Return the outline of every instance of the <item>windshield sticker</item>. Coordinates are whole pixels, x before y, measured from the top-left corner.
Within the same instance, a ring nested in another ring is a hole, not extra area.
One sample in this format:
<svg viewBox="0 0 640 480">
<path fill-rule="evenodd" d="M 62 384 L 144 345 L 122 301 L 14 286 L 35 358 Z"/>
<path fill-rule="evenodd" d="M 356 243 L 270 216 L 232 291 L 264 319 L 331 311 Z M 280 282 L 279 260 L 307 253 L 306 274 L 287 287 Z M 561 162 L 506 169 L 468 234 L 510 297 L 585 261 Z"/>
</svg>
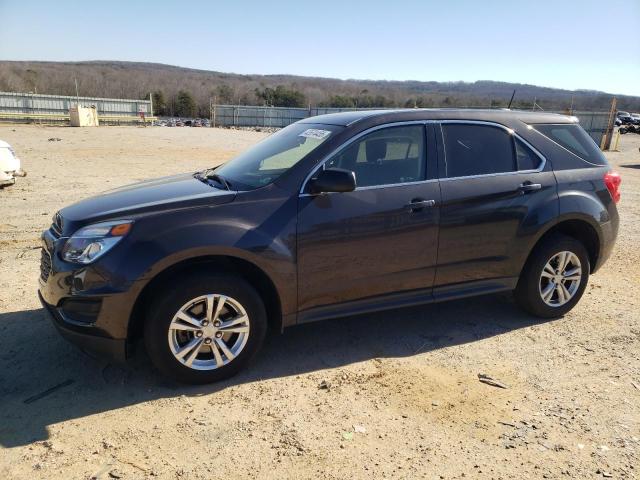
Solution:
<svg viewBox="0 0 640 480">
<path fill-rule="evenodd" d="M 308 129 L 303 132 L 299 134 L 300 137 L 311 138 L 319 140 L 325 139 L 326 137 L 330 135 L 331 132 L 326 130 L 314 129 Z"/>
</svg>

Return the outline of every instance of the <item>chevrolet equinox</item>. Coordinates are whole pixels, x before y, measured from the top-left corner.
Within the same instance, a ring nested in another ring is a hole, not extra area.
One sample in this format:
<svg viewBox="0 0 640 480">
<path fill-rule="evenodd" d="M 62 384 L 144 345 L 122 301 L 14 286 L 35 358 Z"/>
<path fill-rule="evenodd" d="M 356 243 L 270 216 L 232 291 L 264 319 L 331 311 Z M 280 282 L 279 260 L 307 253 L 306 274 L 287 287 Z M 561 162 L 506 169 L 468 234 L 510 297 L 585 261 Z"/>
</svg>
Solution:
<svg viewBox="0 0 640 480">
<path fill-rule="evenodd" d="M 206 383 L 229 377 L 244 367 L 257 353 L 269 328 L 277 330 L 307 322 L 511 290 L 517 302 L 527 313 L 544 318 L 560 317 L 573 308 L 582 296 L 590 274 L 595 273 L 609 257 L 617 234 L 620 175 L 612 171 L 599 148 L 573 117 L 546 113 L 499 110 L 401 110 L 336 113 L 305 119 L 278 131 L 236 158 L 216 168 L 147 181 L 110 191 L 67 207 L 55 214 L 52 226 L 43 233 L 39 296 L 61 334 L 85 350 L 124 360 L 131 352 L 133 343 L 142 337 L 153 364 L 164 374 L 187 383 Z"/>
</svg>

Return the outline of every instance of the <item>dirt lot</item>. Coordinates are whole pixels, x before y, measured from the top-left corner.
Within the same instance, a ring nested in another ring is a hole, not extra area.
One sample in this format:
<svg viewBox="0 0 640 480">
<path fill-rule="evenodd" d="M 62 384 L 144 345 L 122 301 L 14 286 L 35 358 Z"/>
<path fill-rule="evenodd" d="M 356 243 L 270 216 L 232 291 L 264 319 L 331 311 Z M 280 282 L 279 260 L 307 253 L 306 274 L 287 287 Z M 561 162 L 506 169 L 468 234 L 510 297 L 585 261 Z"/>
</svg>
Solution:
<svg viewBox="0 0 640 480">
<path fill-rule="evenodd" d="M 543 322 L 519 312 L 508 294 L 298 327 L 270 340 L 250 370 L 227 382 L 206 387 L 186 387 L 167 382 L 155 373 L 143 352 L 124 367 L 88 358 L 62 340 L 41 310 L 36 296 L 39 256 L 38 237 L 58 208 L 94 193 L 138 180 L 215 165 L 262 138 L 264 133 L 212 129 L 108 127 L 93 129 L 17 126 L 0 126 L 0 138 L 11 143 L 21 156 L 28 176 L 0 193 L 0 479 L 91 478 L 413 478 L 640 478 L 640 225 L 640 135 L 623 135 L 618 152 L 606 155 L 622 176 L 621 230 L 615 252 L 604 269 L 592 278 L 582 302 L 565 319 Z M 506 390 L 479 383 L 477 373 L 487 373 L 509 385 Z M 24 401 L 61 383 L 61 388 L 41 398 Z M 323 381 L 331 384 L 329 389 L 318 388 Z"/>
</svg>

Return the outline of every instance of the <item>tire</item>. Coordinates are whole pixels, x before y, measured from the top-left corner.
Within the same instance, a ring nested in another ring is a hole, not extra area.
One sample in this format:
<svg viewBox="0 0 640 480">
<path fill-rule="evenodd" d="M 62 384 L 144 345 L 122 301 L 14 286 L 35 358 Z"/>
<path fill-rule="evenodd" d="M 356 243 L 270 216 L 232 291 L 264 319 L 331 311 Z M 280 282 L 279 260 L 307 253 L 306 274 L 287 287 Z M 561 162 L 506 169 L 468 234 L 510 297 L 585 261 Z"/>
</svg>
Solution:
<svg viewBox="0 0 640 480">
<path fill-rule="evenodd" d="M 627 129 L 625 128 L 619 128 L 619 132 L 622 136 L 622 134 L 626 134 L 627 133 Z"/>
<path fill-rule="evenodd" d="M 156 368 L 163 374 L 179 382 L 193 384 L 204 384 L 219 381 L 233 376 L 245 367 L 261 348 L 267 331 L 267 317 L 263 301 L 254 288 L 242 278 L 229 274 L 211 274 L 197 273 L 175 279 L 165 289 L 160 289 L 148 310 L 144 328 L 144 339 L 147 352 Z M 235 324 L 224 326 L 233 320 Z"/>
<path fill-rule="evenodd" d="M 555 234 L 545 239 L 535 247 L 523 269 L 514 293 L 516 301 L 525 311 L 535 316 L 543 318 L 555 318 L 563 316 L 575 306 L 582 296 L 587 284 L 590 270 L 589 257 L 585 247 L 581 242 L 572 237 L 559 234 Z M 567 258 L 565 271 L 558 274 L 559 262 Z M 576 267 L 580 267 L 580 273 L 576 274 Z M 558 284 L 565 285 L 563 290 Z M 544 296 L 548 297 L 545 302 Z"/>
</svg>

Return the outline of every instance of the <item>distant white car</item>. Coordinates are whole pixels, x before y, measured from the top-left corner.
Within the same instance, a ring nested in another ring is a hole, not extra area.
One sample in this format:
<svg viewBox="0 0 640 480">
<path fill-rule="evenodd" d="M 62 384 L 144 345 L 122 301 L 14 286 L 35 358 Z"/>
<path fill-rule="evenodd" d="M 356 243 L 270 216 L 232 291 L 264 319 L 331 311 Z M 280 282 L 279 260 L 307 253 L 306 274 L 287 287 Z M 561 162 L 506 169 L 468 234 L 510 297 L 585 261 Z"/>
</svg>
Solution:
<svg viewBox="0 0 640 480">
<path fill-rule="evenodd" d="M 8 143 L 0 140 L 0 187 L 15 184 L 15 176 L 25 176 L 26 174 L 21 168 L 21 163 L 15 154 L 15 152 Z"/>
</svg>

